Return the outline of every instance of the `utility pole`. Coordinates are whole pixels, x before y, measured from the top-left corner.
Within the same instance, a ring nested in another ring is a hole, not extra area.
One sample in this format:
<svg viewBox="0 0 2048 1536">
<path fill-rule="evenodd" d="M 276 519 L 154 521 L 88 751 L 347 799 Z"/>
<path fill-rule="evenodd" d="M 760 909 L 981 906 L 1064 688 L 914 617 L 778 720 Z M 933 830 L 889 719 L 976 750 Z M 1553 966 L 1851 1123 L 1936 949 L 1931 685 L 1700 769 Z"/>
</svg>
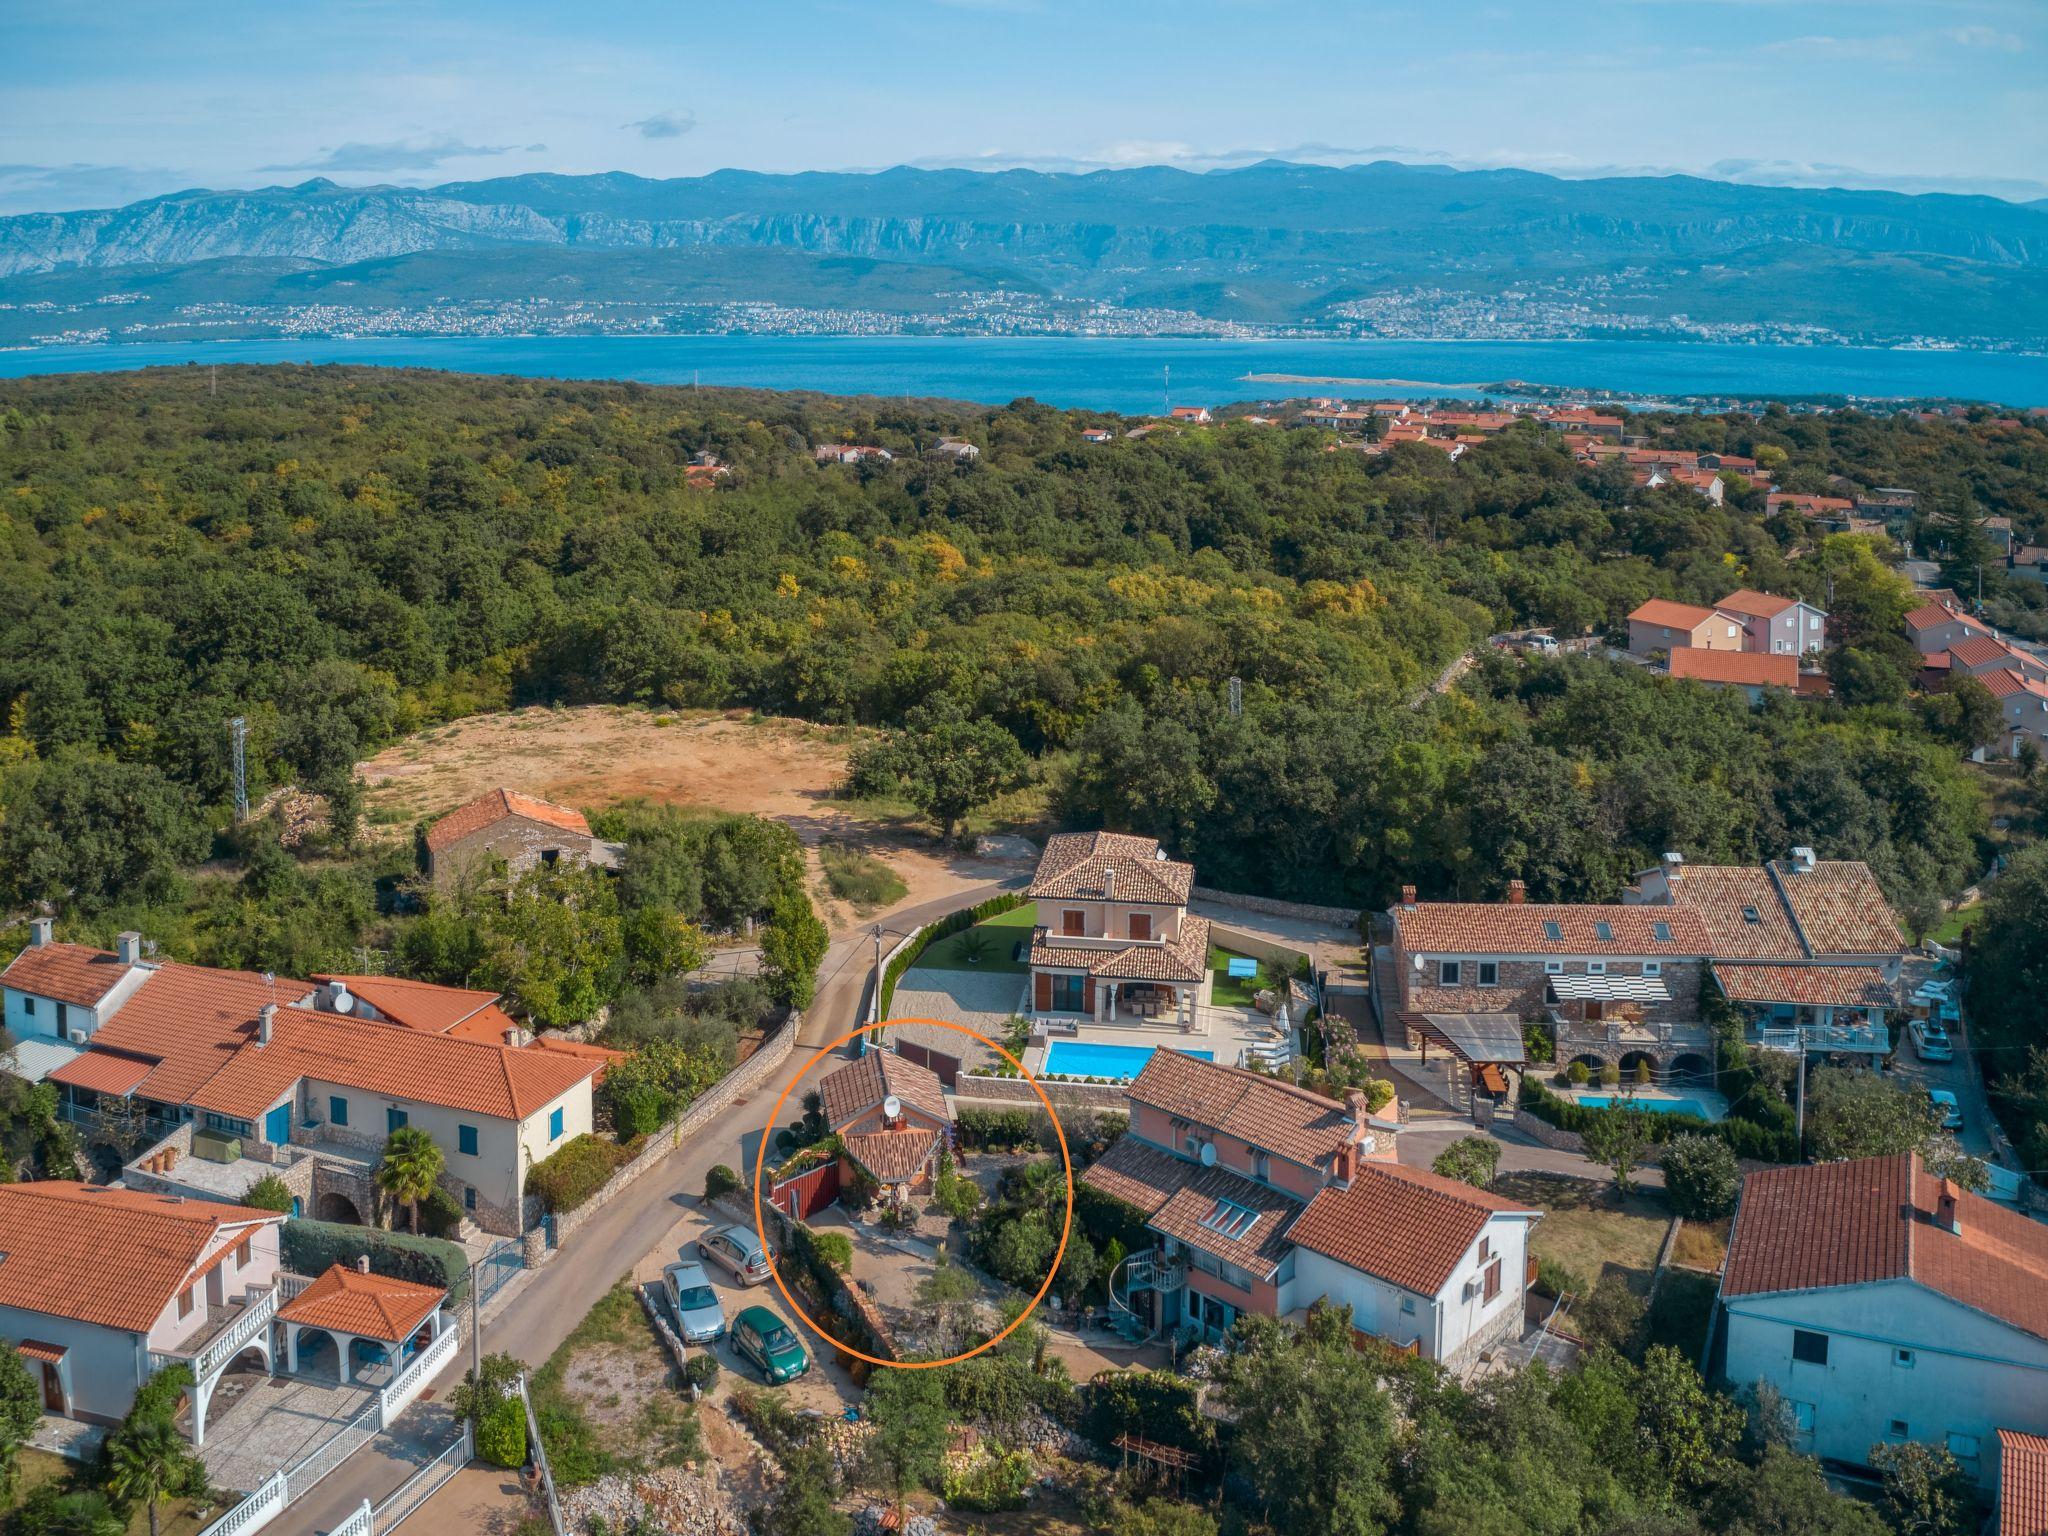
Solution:
<svg viewBox="0 0 2048 1536">
<path fill-rule="evenodd" d="M 246 775 L 246 716 L 236 716 L 230 720 L 231 742 L 231 769 L 235 819 L 239 822 L 246 819 L 249 812 Z"/>
<path fill-rule="evenodd" d="M 1170 378 L 1170 364 L 1164 366 L 1163 403 L 1162 415 L 1170 416 L 1171 412 L 1170 397 L 1171 393 Z"/>
<path fill-rule="evenodd" d="M 869 1023 L 880 1022 L 881 998 L 883 979 L 882 941 L 883 931 L 881 925 L 877 924 L 873 927 L 874 961 L 874 976 L 871 998 Z"/>
<path fill-rule="evenodd" d="M 1803 1120 L 1806 1091 L 1806 1039 L 1805 1026 L 1797 1026 L 1797 1067 L 1795 1126 L 1796 1139 L 1803 1148 Z"/>
<path fill-rule="evenodd" d="M 1227 690 L 1228 712 L 1234 718 L 1242 715 L 1242 679 L 1234 675 L 1228 679 Z"/>
</svg>

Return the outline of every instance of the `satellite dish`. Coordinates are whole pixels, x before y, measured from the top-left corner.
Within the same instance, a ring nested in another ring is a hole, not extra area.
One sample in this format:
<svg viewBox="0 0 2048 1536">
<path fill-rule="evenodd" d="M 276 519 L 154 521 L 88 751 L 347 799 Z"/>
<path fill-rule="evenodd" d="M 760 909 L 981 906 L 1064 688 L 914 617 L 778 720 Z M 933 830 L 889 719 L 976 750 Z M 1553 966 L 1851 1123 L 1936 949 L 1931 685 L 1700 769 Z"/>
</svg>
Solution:
<svg viewBox="0 0 2048 1536">
<path fill-rule="evenodd" d="M 896 1095 L 892 1094 L 885 1097 L 882 1107 L 885 1120 L 893 1121 L 899 1118 L 901 1113 L 901 1101 Z"/>
<path fill-rule="evenodd" d="M 1426 957 L 1419 953 L 1413 956 L 1413 968 L 1419 972 L 1426 968 Z"/>
<path fill-rule="evenodd" d="M 329 1004 L 335 1014 L 347 1015 L 353 1011 L 356 1000 L 349 992 L 344 982 L 336 981 L 330 985 Z"/>
<path fill-rule="evenodd" d="M 1214 1143 L 1206 1141 L 1201 1144 L 1199 1152 L 1199 1159 L 1203 1167 L 1212 1167 L 1216 1165 L 1217 1155 Z"/>
</svg>

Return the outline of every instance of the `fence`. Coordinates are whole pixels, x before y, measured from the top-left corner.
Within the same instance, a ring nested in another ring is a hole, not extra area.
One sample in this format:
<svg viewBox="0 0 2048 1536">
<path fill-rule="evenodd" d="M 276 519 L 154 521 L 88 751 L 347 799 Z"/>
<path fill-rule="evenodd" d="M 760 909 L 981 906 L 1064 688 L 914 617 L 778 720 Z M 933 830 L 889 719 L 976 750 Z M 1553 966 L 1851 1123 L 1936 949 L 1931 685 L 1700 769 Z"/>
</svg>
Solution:
<svg viewBox="0 0 2048 1536">
<path fill-rule="evenodd" d="M 383 1426 L 380 1403 L 373 1401 L 366 1409 L 305 1457 L 284 1470 L 284 1502 L 289 1503 L 301 1498 L 357 1450 L 378 1434 Z"/>
<path fill-rule="evenodd" d="M 388 1534 L 414 1513 L 470 1460 L 473 1454 L 473 1428 L 465 1421 L 460 1435 L 433 1460 L 375 1507 L 372 1526 L 365 1527 L 366 1533 L 381 1531 Z M 349 1527 L 337 1528 L 333 1536 L 341 1536 Z"/>
<path fill-rule="evenodd" d="M 546 1498 L 551 1527 L 556 1536 L 563 1536 L 565 1528 L 555 1486 L 547 1459 L 546 1452 L 528 1390 L 524 1372 L 514 1379 L 524 1408 L 527 1425 L 529 1449 Z"/>
<path fill-rule="evenodd" d="M 261 1529 L 283 1510 L 289 1498 L 286 1488 L 286 1473 L 280 1471 L 272 1474 L 262 1485 L 204 1529 L 199 1536 L 239 1536 Z"/>
<path fill-rule="evenodd" d="M 1191 889 L 1191 896 L 1197 900 L 1270 916 L 1356 928 L 1361 917 L 1360 910 L 1290 902 L 1196 886 Z"/>
<path fill-rule="evenodd" d="M 459 1343 L 460 1328 L 450 1327 L 437 1336 L 380 1391 L 377 1401 L 381 1428 L 388 1428 L 454 1354 Z"/>
</svg>

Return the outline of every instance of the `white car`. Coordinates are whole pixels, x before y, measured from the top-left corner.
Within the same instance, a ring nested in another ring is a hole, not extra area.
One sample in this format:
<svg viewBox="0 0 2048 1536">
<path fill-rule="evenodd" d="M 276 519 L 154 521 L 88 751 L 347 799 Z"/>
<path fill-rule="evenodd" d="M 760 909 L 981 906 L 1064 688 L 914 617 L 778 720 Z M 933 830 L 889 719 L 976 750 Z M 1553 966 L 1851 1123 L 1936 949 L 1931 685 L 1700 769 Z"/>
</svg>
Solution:
<svg viewBox="0 0 2048 1536">
<path fill-rule="evenodd" d="M 723 1337 L 727 1330 L 727 1323 L 718 1297 L 702 1264 L 689 1256 L 685 1256 L 664 1268 L 662 1288 L 683 1339 L 690 1344 L 706 1344 Z"/>
<path fill-rule="evenodd" d="M 1541 654 L 1555 655 L 1560 650 L 1559 643 L 1555 637 L 1549 633 L 1537 632 L 1526 636 L 1523 643 L 1528 650 Z"/>
<path fill-rule="evenodd" d="M 1945 1027 L 1937 1019 L 1917 1020 L 1908 1028 L 1917 1059 L 1930 1062 L 1948 1062 L 1954 1059 L 1953 1045 Z"/>
</svg>

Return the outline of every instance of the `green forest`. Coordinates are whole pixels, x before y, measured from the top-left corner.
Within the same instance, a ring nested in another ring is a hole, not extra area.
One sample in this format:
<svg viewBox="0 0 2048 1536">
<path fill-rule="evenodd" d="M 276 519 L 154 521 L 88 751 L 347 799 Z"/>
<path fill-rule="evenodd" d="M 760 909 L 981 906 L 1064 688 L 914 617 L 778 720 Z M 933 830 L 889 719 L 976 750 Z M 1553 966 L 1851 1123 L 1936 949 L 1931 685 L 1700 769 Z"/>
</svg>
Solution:
<svg viewBox="0 0 2048 1536">
<path fill-rule="evenodd" d="M 1531 422 L 1461 456 L 1404 444 L 1377 458 L 1331 450 L 1330 433 L 1234 424 L 1088 446 L 1078 429 L 1102 418 L 1018 401 L 1005 408 L 286 366 L 33 379 L 0 383 L 0 702 L 0 874 L 7 898 L 85 913 L 145 897 L 223 845 L 230 794 L 226 720 L 249 719 L 252 791 L 291 781 L 353 802 L 351 764 L 401 734 L 470 713 L 536 701 L 725 706 L 873 726 L 940 714 L 1000 727 L 1045 787 L 1054 820 L 1157 832 L 1216 885 L 1374 907 L 1411 881 L 1430 894 L 1494 895 L 1519 876 L 1536 895 L 1611 899 L 1618 879 L 1673 846 L 1696 858 L 1756 859 L 1797 843 L 1872 862 L 1897 901 L 1955 891 L 1991 851 L 1983 775 L 1962 760 L 1981 713 L 1908 695 L 1913 661 L 1896 622 L 1912 599 L 1870 543 L 1765 518 L 1761 490 L 1731 476 L 1723 509 L 1681 487 L 1637 491 L 1623 470 L 1583 468 Z M 1794 489 L 1908 483 L 1922 494 L 1921 537 L 1974 576 L 1987 515 L 2040 537 L 2048 511 L 2048 431 L 2038 425 L 1773 411 L 1759 417 L 1646 417 L 1631 425 L 1657 441 L 1757 456 Z M 1738 584 L 1813 597 L 1836 614 L 1835 702 L 1744 703 L 1617 664 L 1484 662 L 1455 689 L 1430 691 L 1443 669 L 1498 629 L 1532 623 L 1601 634 L 1653 594 L 1709 601 Z M 879 442 L 897 456 L 856 469 L 813 463 L 812 444 Z M 2030 621 L 2045 595 L 1993 572 L 1988 598 Z M 972 464 L 920 454 L 943 431 L 981 444 Z M 685 483 L 693 453 L 730 466 L 711 489 Z"/>
</svg>

